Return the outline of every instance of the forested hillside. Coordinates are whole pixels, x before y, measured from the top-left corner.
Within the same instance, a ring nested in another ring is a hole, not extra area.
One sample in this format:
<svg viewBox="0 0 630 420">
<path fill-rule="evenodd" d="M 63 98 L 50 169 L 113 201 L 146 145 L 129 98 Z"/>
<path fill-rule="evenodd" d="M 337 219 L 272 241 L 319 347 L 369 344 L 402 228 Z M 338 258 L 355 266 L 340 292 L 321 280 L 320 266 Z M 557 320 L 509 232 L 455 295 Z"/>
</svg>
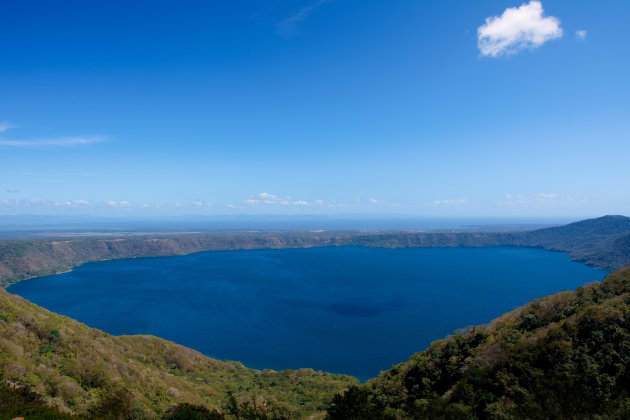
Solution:
<svg viewBox="0 0 630 420">
<path fill-rule="evenodd" d="M 630 268 L 608 276 L 603 282 L 579 288 L 574 292 L 563 292 L 536 300 L 493 321 L 490 325 L 474 327 L 469 331 L 432 343 L 430 347 L 365 384 L 352 387 L 341 396 L 336 397 L 328 412 L 329 420 L 404 419 L 531 419 L 542 418 L 565 419 L 630 418 Z"/>
<path fill-rule="evenodd" d="M 256 405 L 271 416 L 298 418 L 323 411 L 335 393 L 358 381 L 348 376 L 328 374 L 307 369 L 280 371 L 257 371 L 246 368 L 238 362 L 224 362 L 209 358 L 193 350 L 153 336 L 112 336 L 63 316 L 52 313 L 4 290 L 0 290 L 0 380 L 14 388 L 27 385 L 47 403 L 57 407 L 62 411 L 106 418 L 160 418 L 174 404 L 186 402 L 224 411 L 230 400 L 228 393 L 232 393 L 240 405 Z M 37 400 L 26 398 L 26 407 L 39 406 Z M 0 415 L 7 409 L 0 400 Z M 0 395 L 7 394 L 10 390 L 0 388 Z"/>
</svg>

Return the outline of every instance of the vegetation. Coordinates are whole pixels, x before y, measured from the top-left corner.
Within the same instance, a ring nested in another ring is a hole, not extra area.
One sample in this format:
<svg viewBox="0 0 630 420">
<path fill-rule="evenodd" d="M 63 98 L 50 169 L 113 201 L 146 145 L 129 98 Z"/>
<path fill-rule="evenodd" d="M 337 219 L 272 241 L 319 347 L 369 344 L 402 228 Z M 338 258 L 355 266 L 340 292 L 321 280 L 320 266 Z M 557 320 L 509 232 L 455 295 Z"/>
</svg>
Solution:
<svg viewBox="0 0 630 420">
<path fill-rule="evenodd" d="M 328 419 L 411 419 L 630 418 L 630 268 L 611 275 L 601 283 L 539 299 L 486 325 L 435 342 L 426 350 L 361 386 L 354 378 L 302 369 L 278 372 L 250 370 L 239 363 L 216 361 L 195 351 L 152 336 L 127 336 L 115 337 L 39 307 L 0 289 L 0 420 L 17 417 L 63 419 L 80 418 L 125 419 L 260 419 L 323 418 L 326 407 Z M 574 258 L 601 267 L 614 269 L 630 262 L 630 217 L 609 216 L 554 228 L 512 233 L 471 232 L 465 233 L 265 233 L 194 235 L 175 237 L 82 238 L 61 240 L 0 241 L 0 280 L 4 285 L 34 276 L 59 272 L 89 261 L 132 257 L 177 255 L 205 250 L 337 246 L 408 247 L 465 246 L 532 246 L 564 251 Z"/>
<path fill-rule="evenodd" d="M 321 246 L 356 246 L 398 248 L 412 247 L 495 246 L 515 246 L 536 247 L 567 252 L 571 258 L 600 268 L 619 269 L 630 264 L 630 218 L 621 216 L 607 216 L 600 218 L 583 221 L 559 227 L 523 232 L 437 232 L 429 233 L 407 232 L 373 233 L 345 232 L 303 232 L 190 234 L 178 236 L 117 237 L 65 238 L 61 240 L 22 240 L 0 241 L 0 286 L 5 286 L 18 281 L 38 276 L 60 273 L 87 262 L 113 259 L 181 255 L 200 251 L 275 248 L 303 248 Z"/>
<path fill-rule="evenodd" d="M 427 349 L 365 384 L 354 386 L 335 398 L 328 410 L 328 419 L 500 419 L 555 418 L 561 419 L 630 418 L 630 268 L 608 276 L 603 282 L 579 288 L 574 292 L 564 292 L 536 300 L 493 321 L 490 325 L 476 327 L 443 340 L 436 341 Z"/>
<path fill-rule="evenodd" d="M 4 380 L 0 382 L 0 420 L 8 420 L 19 416 L 29 418 L 47 420 L 61 420 L 80 419 L 79 417 L 71 416 L 61 412 L 55 407 L 47 405 L 40 395 L 31 390 L 29 386 L 23 383 L 15 381 Z"/>
<path fill-rule="evenodd" d="M 281 412 L 286 417 L 298 418 L 322 412 L 335 394 L 350 385 L 358 382 L 353 377 L 316 372 L 310 369 L 275 371 L 256 371 L 245 367 L 237 362 L 222 362 L 207 357 L 195 351 L 152 336 L 112 336 L 63 316 L 52 313 L 4 290 L 0 290 L 0 370 L 5 392 L 8 384 L 18 384 L 17 390 L 30 389 L 20 404 L 0 405 L 0 413 L 23 413 L 20 409 L 22 402 L 30 409 L 42 410 L 46 403 L 64 413 L 81 415 L 93 418 L 159 418 L 167 414 L 181 418 L 183 411 L 192 412 L 191 406 L 180 407 L 179 411 L 168 411 L 179 403 L 201 406 L 211 411 L 224 412 L 229 402 L 236 402 L 238 418 L 282 418 L 271 416 Z M 260 414 L 268 416 L 251 417 Z"/>
</svg>

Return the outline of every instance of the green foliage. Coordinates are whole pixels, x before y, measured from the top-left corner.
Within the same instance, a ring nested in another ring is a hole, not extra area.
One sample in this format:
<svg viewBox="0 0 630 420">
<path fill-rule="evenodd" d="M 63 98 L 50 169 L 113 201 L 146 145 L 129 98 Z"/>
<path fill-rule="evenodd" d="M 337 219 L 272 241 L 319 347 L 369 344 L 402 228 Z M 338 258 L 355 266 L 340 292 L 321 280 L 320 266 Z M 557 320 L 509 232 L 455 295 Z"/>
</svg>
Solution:
<svg viewBox="0 0 630 420">
<path fill-rule="evenodd" d="M 412 356 L 409 360 L 365 384 L 354 387 L 334 399 L 328 410 L 328 419 L 381 418 L 478 419 L 564 418 L 569 419 L 604 418 L 627 418 L 630 406 L 630 268 L 611 275 L 601 283 L 580 288 L 574 292 L 564 292 L 534 301 L 520 309 L 504 315 L 488 326 L 474 328 L 468 332 L 435 342 L 425 351 Z"/>
<path fill-rule="evenodd" d="M 130 419 L 135 417 L 134 403 L 132 394 L 124 387 L 120 385 L 112 385 L 102 389 L 94 406 L 88 410 L 90 417 L 106 420 L 121 420 Z"/>
<path fill-rule="evenodd" d="M 225 415 L 215 410 L 212 411 L 205 407 L 200 405 L 195 405 L 187 403 L 182 403 L 171 408 L 163 418 L 163 420 L 221 420 L 225 419 Z"/>
<path fill-rule="evenodd" d="M 209 358 L 195 351 L 152 336 L 129 336 L 115 337 L 88 327 L 66 317 L 51 313 L 19 297 L 0 289 L 0 311 L 10 321 L 0 320 L 0 372 L 29 386 L 44 402 L 37 407 L 57 406 L 61 411 L 101 418 L 160 418 L 173 404 L 186 403 L 215 410 L 226 405 L 227 391 L 232 391 L 239 400 L 241 416 L 246 419 L 261 413 L 267 416 L 258 418 L 298 418 L 323 412 L 335 394 L 358 381 L 350 376 L 329 374 L 306 369 L 279 371 L 258 371 L 247 368 L 237 362 L 223 362 Z"/>
<path fill-rule="evenodd" d="M 239 402 L 232 392 L 227 392 L 227 401 L 225 407 L 226 412 L 238 420 L 287 420 L 293 418 L 289 410 L 275 406 L 272 402 L 264 400 L 260 401 L 255 397 L 252 397 L 251 401 Z"/>
<path fill-rule="evenodd" d="M 81 419 L 61 412 L 54 407 L 48 406 L 41 397 L 36 393 L 26 384 L 19 381 L 0 378 L 0 420 L 6 420 L 18 417 L 47 420 L 60 420 Z"/>
</svg>

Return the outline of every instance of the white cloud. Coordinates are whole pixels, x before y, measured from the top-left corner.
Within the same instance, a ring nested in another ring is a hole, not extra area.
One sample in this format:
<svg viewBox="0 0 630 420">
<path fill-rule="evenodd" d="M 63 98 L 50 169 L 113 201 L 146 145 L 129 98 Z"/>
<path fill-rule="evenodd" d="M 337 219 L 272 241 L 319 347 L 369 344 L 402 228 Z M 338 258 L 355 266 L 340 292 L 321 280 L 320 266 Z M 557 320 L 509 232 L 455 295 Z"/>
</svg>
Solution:
<svg viewBox="0 0 630 420">
<path fill-rule="evenodd" d="M 305 207 L 319 207 L 324 206 L 324 201 L 320 200 L 316 200 L 311 202 L 299 199 L 292 199 L 290 196 L 284 197 L 264 192 L 251 196 L 247 199 L 242 201 L 242 204 L 249 206 L 295 206 L 304 208 Z"/>
<path fill-rule="evenodd" d="M 434 205 L 439 206 L 460 206 L 468 204 L 468 200 L 465 198 L 457 198 L 459 199 L 443 200 L 438 200 L 434 201 Z"/>
<path fill-rule="evenodd" d="M 70 147 L 80 145 L 85 145 L 100 142 L 108 139 L 104 136 L 66 136 L 64 137 L 57 137 L 20 140 L 8 139 L 0 138 L 0 146 L 11 147 L 41 148 L 46 147 Z M 12 128 L 17 127 L 5 121 L 0 123 L 0 133 Z"/>
<path fill-rule="evenodd" d="M 377 204 L 380 203 L 380 200 L 372 198 L 371 197 L 368 201 L 373 204 Z"/>
<path fill-rule="evenodd" d="M 316 2 L 305 7 L 301 9 L 291 16 L 284 20 L 280 22 L 277 26 L 278 32 L 283 35 L 287 36 L 291 36 L 295 34 L 297 28 L 297 24 L 307 19 L 315 9 L 326 3 L 330 2 L 332 0 L 320 0 Z"/>
<path fill-rule="evenodd" d="M 547 41 L 562 37 L 562 31 L 559 20 L 552 16 L 543 16 L 544 11 L 540 1 L 533 0 L 526 4 L 523 4 L 519 7 L 507 8 L 501 16 L 494 16 L 486 18 L 486 23 L 478 28 L 478 46 L 483 56 L 497 57 L 502 55 L 516 53 L 524 49 L 539 47 Z"/>
<path fill-rule="evenodd" d="M 3 132 L 11 128 L 14 128 L 14 126 L 10 125 L 8 122 L 4 121 L 5 122 L 0 122 L 0 132 Z"/>
<path fill-rule="evenodd" d="M 103 136 L 93 136 L 83 137 L 80 136 L 76 137 L 61 137 L 40 139 L 28 140 L 16 140 L 0 139 L 0 146 L 13 147 L 41 148 L 44 147 L 70 147 L 80 145 L 85 145 L 103 141 L 107 138 Z"/>
<path fill-rule="evenodd" d="M 581 40 L 585 40 L 588 32 L 585 30 L 578 30 L 575 32 L 576 38 L 577 38 Z"/>
<path fill-rule="evenodd" d="M 572 196 L 568 195 L 563 195 L 555 193 L 540 193 L 536 194 L 527 195 L 523 194 L 506 194 L 504 201 L 496 202 L 497 205 L 512 207 L 529 207 L 536 208 L 545 207 L 564 206 L 578 204 Z"/>
<path fill-rule="evenodd" d="M 80 208 L 91 207 L 91 203 L 86 200 L 60 201 L 53 201 L 37 198 L 33 199 L 11 200 L 0 200 L 0 206 L 20 207 L 21 208 L 27 207 L 46 208 Z"/>
<path fill-rule="evenodd" d="M 283 198 L 273 194 L 265 193 L 267 192 L 263 192 L 256 195 L 250 197 L 246 200 L 244 200 L 244 203 L 249 205 L 264 204 L 273 204 L 290 205 L 290 197 L 285 197 Z"/>
</svg>

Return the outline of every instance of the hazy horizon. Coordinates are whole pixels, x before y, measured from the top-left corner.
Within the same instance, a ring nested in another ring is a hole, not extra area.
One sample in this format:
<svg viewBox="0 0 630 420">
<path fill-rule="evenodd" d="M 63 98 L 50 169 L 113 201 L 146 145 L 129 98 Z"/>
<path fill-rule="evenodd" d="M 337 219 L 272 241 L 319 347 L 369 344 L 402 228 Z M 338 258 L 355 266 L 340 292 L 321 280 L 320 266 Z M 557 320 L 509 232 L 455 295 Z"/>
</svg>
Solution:
<svg viewBox="0 0 630 420">
<path fill-rule="evenodd" d="M 499 0 L 438 2 L 309 0 L 268 2 L 68 1 L 26 0 L 4 4 L 1 32 L 5 58 L 0 66 L 0 215 L 37 214 L 143 217 L 255 215 L 354 216 L 554 218 L 582 219 L 610 214 L 630 214 L 630 173 L 626 170 L 630 147 L 629 31 L 621 31 L 630 17 L 630 3 L 611 1 L 596 2 Z"/>
</svg>

